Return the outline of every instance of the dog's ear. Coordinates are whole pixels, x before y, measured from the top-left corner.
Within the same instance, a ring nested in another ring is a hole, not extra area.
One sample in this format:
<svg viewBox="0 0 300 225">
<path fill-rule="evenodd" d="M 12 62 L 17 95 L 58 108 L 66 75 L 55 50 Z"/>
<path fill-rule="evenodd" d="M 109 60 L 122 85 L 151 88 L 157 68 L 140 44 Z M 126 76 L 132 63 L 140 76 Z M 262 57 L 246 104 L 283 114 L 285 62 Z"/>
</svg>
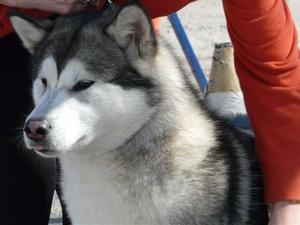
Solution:
<svg viewBox="0 0 300 225">
<path fill-rule="evenodd" d="M 13 27 L 25 46 L 32 55 L 36 46 L 44 37 L 47 33 L 52 27 L 53 26 L 53 22 L 52 21 L 47 19 L 43 20 L 36 20 L 30 17 L 17 13 L 13 13 L 11 12 L 9 16 L 11 22 Z"/>
<path fill-rule="evenodd" d="M 142 58 L 152 57 L 156 55 L 157 45 L 156 38 L 153 30 L 151 21 L 146 14 L 143 9 L 136 5 L 128 5 L 121 9 L 117 15 L 112 23 L 108 27 L 106 31 L 111 38 L 116 41 L 120 48 L 125 50 L 129 59 L 133 60 L 141 57 Z"/>
</svg>

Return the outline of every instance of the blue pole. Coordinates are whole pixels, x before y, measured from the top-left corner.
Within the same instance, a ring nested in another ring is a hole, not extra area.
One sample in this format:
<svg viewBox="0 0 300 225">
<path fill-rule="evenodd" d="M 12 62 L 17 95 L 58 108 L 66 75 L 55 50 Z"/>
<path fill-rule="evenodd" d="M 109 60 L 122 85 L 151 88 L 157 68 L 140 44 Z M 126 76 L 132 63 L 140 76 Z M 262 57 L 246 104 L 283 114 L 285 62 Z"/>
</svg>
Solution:
<svg viewBox="0 0 300 225">
<path fill-rule="evenodd" d="M 199 84 L 200 88 L 204 93 L 207 87 L 207 81 L 205 75 L 197 58 L 182 25 L 179 18 L 176 13 L 169 16 L 168 17 L 169 20 L 174 30 L 178 40 L 179 40 L 181 46 L 194 74 Z"/>
</svg>

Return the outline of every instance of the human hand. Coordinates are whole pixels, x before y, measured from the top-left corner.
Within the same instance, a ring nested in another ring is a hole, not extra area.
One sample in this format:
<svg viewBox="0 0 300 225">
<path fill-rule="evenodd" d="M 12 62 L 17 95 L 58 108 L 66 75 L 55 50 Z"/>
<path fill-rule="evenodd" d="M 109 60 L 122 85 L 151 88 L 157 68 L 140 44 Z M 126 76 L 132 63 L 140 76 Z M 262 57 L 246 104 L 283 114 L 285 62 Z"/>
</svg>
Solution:
<svg viewBox="0 0 300 225">
<path fill-rule="evenodd" d="M 299 203 L 295 203 L 287 201 L 279 201 L 281 202 L 276 202 L 273 204 L 270 222 L 269 225 L 300 225 L 300 201 Z"/>
<path fill-rule="evenodd" d="M 50 12 L 53 12 L 61 14 L 66 14 L 83 10 L 85 9 L 87 5 L 84 0 L 0 0 L 0 4 L 3 4 L 10 7 L 23 8 L 32 8 Z"/>
</svg>

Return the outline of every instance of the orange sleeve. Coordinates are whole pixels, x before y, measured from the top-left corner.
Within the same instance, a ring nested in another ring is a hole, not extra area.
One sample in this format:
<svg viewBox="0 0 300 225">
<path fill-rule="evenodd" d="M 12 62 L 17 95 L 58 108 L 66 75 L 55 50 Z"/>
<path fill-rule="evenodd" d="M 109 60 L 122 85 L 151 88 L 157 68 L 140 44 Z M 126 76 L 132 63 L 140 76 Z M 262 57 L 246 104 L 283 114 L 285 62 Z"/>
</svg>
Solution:
<svg viewBox="0 0 300 225">
<path fill-rule="evenodd" d="M 150 17 L 154 18 L 162 16 L 165 16 L 175 12 L 179 10 L 189 3 L 190 3 L 195 0 L 192 0 L 146 0 L 140 0 L 139 3 L 141 3 L 145 8 L 150 16 Z M 117 0 L 113 2 L 115 2 L 119 4 L 124 4 L 129 1 L 127 0 Z"/>
<path fill-rule="evenodd" d="M 239 76 L 252 126 L 256 135 L 258 152 L 265 177 L 266 201 L 270 202 L 282 200 L 300 200 L 300 63 L 298 49 L 296 28 L 285 0 L 222 0 L 227 18 L 228 28 L 235 50 L 235 57 L 236 69 Z"/>
</svg>

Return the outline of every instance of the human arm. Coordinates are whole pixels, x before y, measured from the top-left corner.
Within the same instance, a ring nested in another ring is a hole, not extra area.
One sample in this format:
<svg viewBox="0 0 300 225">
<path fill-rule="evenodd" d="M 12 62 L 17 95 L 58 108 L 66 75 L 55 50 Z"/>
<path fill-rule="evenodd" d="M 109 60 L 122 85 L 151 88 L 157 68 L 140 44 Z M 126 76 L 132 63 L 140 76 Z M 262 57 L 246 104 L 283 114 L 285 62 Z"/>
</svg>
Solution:
<svg viewBox="0 0 300 225">
<path fill-rule="evenodd" d="M 224 7 L 227 18 L 229 32 L 235 49 L 235 57 L 236 67 L 244 93 L 246 104 L 255 134 L 259 155 L 264 172 L 266 189 L 266 201 L 271 202 L 283 200 L 295 200 L 300 199 L 300 139 L 297 137 L 300 132 L 300 65 L 297 38 L 297 33 L 287 5 L 284 0 L 258 0 L 254 1 L 246 0 L 242 1 L 232 0 L 224 0 Z"/>
<path fill-rule="evenodd" d="M 0 0 L 0 38 L 9 34 L 14 31 L 9 20 L 8 15 L 9 8 L 13 7 L 16 10 L 36 18 L 45 18 L 50 16 L 54 13 L 62 14 L 66 14 L 83 10 L 85 9 L 87 5 L 83 4 L 83 0 Z"/>
<path fill-rule="evenodd" d="M 137 1 L 142 5 L 144 6 L 144 7 L 147 11 L 149 15 L 153 18 L 164 16 L 168 15 L 175 12 L 179 10 L 188 4 L 194 1 L 195 0 L 141 0 Z M 128 3 L 128 0 L 114 0 L 112 1 L 118 4 L 126 4 L 127 1 Z"/>
<path fill-rule="evenodd" d="M 53 12 L 61 14 L 65 14 L 78 11 L 83 10 L 86 6 L 82 0 L 0 0 L 0 4 L 10 7 L 28 9 L 37 9 L 49 12 Z"/>
<path fill-rule="evenodd" d="M 300 204 L 288 200 L 300 200 L 300 140 L 298 136 L 300 132 L 300 65 L 297 40 L 297 32 L 285 0 L 261 0 L 251 1 L 223 0 L 230 35 L 235 48 L 235 57 L 236 67 L 244 93 L 248 111 L 256 137 L 258 151 L 264 173 L 266 201 L 273 203 L 272 214 L 270 224 L 275 225 L 295 225 L 300 224 Z"/>
</svg>

